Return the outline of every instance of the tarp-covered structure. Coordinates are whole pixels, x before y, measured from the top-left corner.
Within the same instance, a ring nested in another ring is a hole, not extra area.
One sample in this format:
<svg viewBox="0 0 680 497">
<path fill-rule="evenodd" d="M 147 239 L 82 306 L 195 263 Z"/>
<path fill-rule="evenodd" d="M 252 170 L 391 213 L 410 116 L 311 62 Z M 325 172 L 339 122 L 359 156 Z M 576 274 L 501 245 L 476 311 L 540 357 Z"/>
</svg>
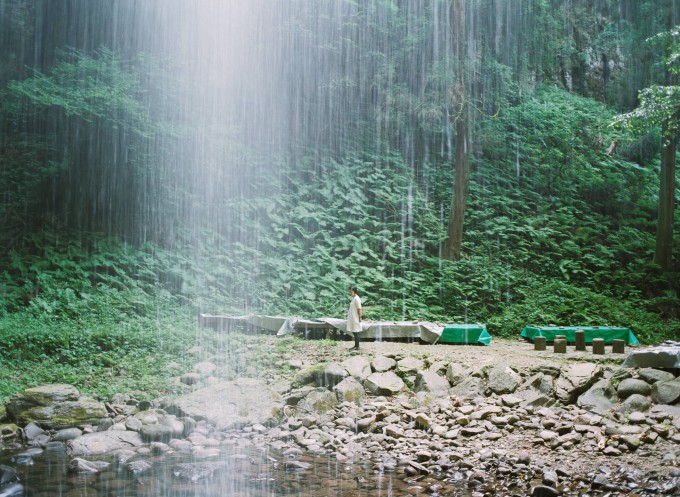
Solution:
<svg viewBox="0 0 680 497">
<path fill-rule="evenodd" d="M 300 317 L 266 316 L 251 314 L 239 316 L 231 316 L 199 314 L 199 324 L 219 330 L 226 331 L 240 327 L 248 326 L 274 332 L 280 336 L 314 330 L 335 329 L 349 335 L 347 331 L 347 320 L 334 318 L 307 319 Z M 389 339 L 404 339 L 421 340 L 427 343 L 436 343 L 440 337 L 444 328 L 436 323 L 416 321 L 363 321 L 360 339 L 372 339 L 376 340 Z"/>
</svg>

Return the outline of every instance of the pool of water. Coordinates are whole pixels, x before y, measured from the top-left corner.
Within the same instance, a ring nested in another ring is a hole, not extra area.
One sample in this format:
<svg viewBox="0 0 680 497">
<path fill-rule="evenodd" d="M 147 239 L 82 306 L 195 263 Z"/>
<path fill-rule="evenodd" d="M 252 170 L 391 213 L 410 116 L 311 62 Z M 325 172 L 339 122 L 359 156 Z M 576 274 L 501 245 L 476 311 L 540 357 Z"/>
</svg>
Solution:
<svg viewBox="0 0 680 497">
<path fill-rule="evenodd" d="M 299 457 L 293 461 L 282 454 L 267 449 L 250 447 L 246 448 L 226 448 L 214 457 L 197 457 L 176 452 L 156 456 L 147 455 L 133 459 L 150 462 L 152 467 L 136 475 L 123 464 L 118 463 L 111 457 L 87 458 L 111 463 L 98 474 L 77 474 L 70 472 L 68 466 L 70 459 L 63 449 L 46 450 L 29 458 L 6 452 L 0 454 L 0 463 L 17 470 L 22 487 L 9 485 L 0 487 L 0 497 L 20 496 L 33 497 L 253 497 L 293 496 L 382 497 L 418 495 L 471 495 L 463 482 L 448 482 L 422 477 L 405 478 L 403 472 L 377 469 L 372 462 L 341 463 L 327 455 Z"/>
</svg>

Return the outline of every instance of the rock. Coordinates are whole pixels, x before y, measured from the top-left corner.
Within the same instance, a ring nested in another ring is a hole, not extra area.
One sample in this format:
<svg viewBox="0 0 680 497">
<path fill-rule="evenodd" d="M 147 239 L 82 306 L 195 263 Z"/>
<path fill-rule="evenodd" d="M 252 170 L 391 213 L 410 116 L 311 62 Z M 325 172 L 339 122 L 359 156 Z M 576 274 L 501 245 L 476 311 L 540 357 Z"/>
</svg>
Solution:
<svg viewBox="0 0 680 497">
<path fill-rule="evenodd" d="M 362 382 L 372 374 L 371 366 L 368 360 L 363 356 L 357 355 L 348 358 L 341 363 L 341 366 L 353 377 Z"/>
<path fill-rule="evenodd" d="M 560 495 L 560 492 L 556 489 L 549 486 L 543 485 L 538 485 L 531 488 L 531 497 L 555 497 Z"/>
<path fill-rule="evenodd" d="M 52 438 L 52 440 L 59 441 L 66 441 L 74 439 L 82 435 L 83 431 L 78 428 L 66 428 L 68 429 L 59 430 Z"/>
<path fill-rule="evenodd" d="M 17 473 L 15 469 L 5 465 L 0 464 L 0 487 L 3 487 L 9 484 L 14 483 L 19 481 Z"/>
<path fill-rule="evenodd" d="M 365 389 L 358 380 L 351 376 L 349 376 L 333 387 L 333 390 L 337 397 L 338 403 L 347 402 L 351 402 L 359 405 L 363 400 L 365 395 Z"/>
<path fill-rule="evenodd" d="M 327 365 L 326 363 L 320 363 L 300 371 L 295 375 L 294 382 L 302 386 L 309 385 L 316 387 L 324 386 L 323 383 L 323 377 L 324 371 Z"/>
<path fill-rule="evenodd" d="M 402 379 L 397 376 L 394 372 L 389 371 L 382 373 L 373 373 L 366 379 L 365 384 L 366 390 L 375 395 L 380 395 L 393 396 L 404 390 L 405 385 Z"/>
<path fill-rule="evenodd" d="M 180 382 L 186 385 L 194 385 L 200 382 L 200 376 L 198 373 L 190 372 L 191 373 L 186 373 L 181 376 L 180 378 Z"/>
<path fill-rule="evenodd" d="M 371 367 L 373 372 L 386 372 L 391 370 L 396 367 L 396 361 L 391 358 L 383 356 L 376 356 L 371 363 Z"/>
<path fill-rule="evenodd" d="M 455 385 L 455 386 L 450 389 L 450 394 L 456 396 L 461 397 L 474 398 L 482 396 L 485 390 L 484 380 L 477 377 L 470 377 Z"/>
<path fill-rule="evenodd" d="M 225 430 L 260 423 L 266 425 L 279 413 L 282 407 L 282 400 L 278 393 L 262 382 L 254 379 L 243 378 L 234 381 L 221 383 L 197 390 L 175 400 L 168 406 L 168 411 L 181 416 L 188 416 L 198 420 L 205 420 L 215 426 L 219 430 Z"/>
<path fill-rule="evenodd" d="M 31 422 L 24 427 L 23 432 L 24 436 L 27 441 L 31 441 L 34 440 L 46 432 L 35 422 Z"/>
<path fill-rule="evenodd" d="M 450 387 L 448 380 L 435 372 L 430 370 L 425 370 L 423 371 L 419 371 L 416 377 L 414 388 L 414 392 L 430 392 L 436 395 L 441 396 L 446 395 Z"/>
<path fill-rule="evenodd" d="M 622 364 L 622 368 L 663 368 L 667 369 L 680 368 L 680 347 L 676 346 L 660 346 L 637 350 L 630 352 Z"/>
<path fill-rule="evenodd" d="M 518 388 L 521 379 L 519 375 L 508 366 L 495 366 L 489 371 L 487 381 L 487 386 L 493 393 L 500 394 L 506 394 L 513 393 Z"/>
<path fill-rule="evenodd" d="M 418 413 L 415 417 L 415 425 L 424 429 L 429 429 L 432 424 L 430 417 L 423 413 Z"/>
<path fill-rule="evenodd" d="M 571 404 L 575 402 L 580 394 L 584 392 L 602 376 L 603 372 L 601 368 L 597 364 L 587 363 L 576 363 L 569 366 L 562 371 L 562 375 L 558 378 L 555 385 L 557 398 L 565 404 Z"/>
<path fill-rule="evenodd" d="M 645 423 L 647 418 L 646 418 L 645 414 L 641 412 L 634 411 L 629 414 L 628 419 L 629 423 L 640 424 Z"/>
<path fill-rule="evenodd" d="M 637 379 L 630 378 L 624 380 L 620 382 L 617 388 L 617 393 L 620 399 L 624 399 L 628 398 L 631 394 L 639 394 L 645 396 L 649 395 L 651 391 L 651 387 L 646 381 Z"/>
<path fill-rule="evenodd" d="M 143 473 L 149 470 L 153 467 L 151 463 L 145 460 L 136 460 L 134 461 L 130 461 L 125 464 L 127 470 L 134 475 L 138 475 Z"/>
<path fill-rule="evenodd" d="M 90 461 L 80 458 L 75 457 L 68 464 L 68 471 L 72 473 L 85 474 L 97 474 L 101 472 L 101 470 L 107 468 L 110 464 L 106 462 L 102 461 Z"/>
<path fill-rule="evenodd" d="M 642 395 L 636 394 L 632 394 L 625 400 L 617 410 L 617 412 L 624 413 L 628 413 L 636 411 L 641 412 L 646 412 L 651 407 L 651 403 L 650 399 Z"/>
<path fill-rule="evenodd" d="M 305 398 L 298 403 L 298 410 L 299 410 L 305 413 L 317 413 L 322 414 L 330 411 L 338 404 L 338 400 L 336 394 L 324 388 L 319 388 L 314 391 L 310 392 Z"/>
<path fill-rule="evenodd" d="M 323 383 L 321 386 L 333 387 L 341 382 L 350 375 L 340 364 L 334 363 L 329 363 L 325 368 L 323 374 Z"/>
<path fill-rule="evenodd" d="M 501 400 L 504 406 L 510 407 L 512 408 L 517 407 L 521 403 L 523 399 L 514 395 L 507 394 L 507 395 L 502 395 Z"/>
<path fill-rule="evenodd" d="M 452 386 L 455 386 L 460 383 L 469 376 L 469 372 L 463 366 L 458 363 L 450 363 L 446 370 L 446 377 Z"/>
<path fill-rule="evenodd" d="M 680 377 L 669 381 L 661 381 L 653 384 L 651 394 L 653 400 L 659 404 L 674 404 L 680 397 Z"/>
<path fill-rule="evenodd" d="M 552 396 L 554 392 L 554 376 L 543 372 L 538 372 L 527 379 L 524 383 L 520 385 L 519 390 L 534 390 L 546 396 Z M 559 371 L 557 371 L 557 375 L 559 375 Z M 550 370 L 551 374 L 554 371 Z"/>
<path fill-rule="evenodd" d="M 615 404 L 613 400 L 616 396 L 616 392 L 607 379 L 602 379 L 597 382 L 587 391 L 578 397 L 577 401 L 577 405 L 582 408 L 589 410 L 602 415 L 608 414 Z"/>
<path fill-rule="evenodd" d="M 676 405 L 675 406 L 669 405 L 659 404 L 654 406 L 651 410 L 652 412 L 663 413 L 667 414 L 672 417 L 680 418 L 680 406 Z M 676 424 L 676 428 L 680 432 L 680 424 Z"/>
<path fill-rule="evenodd" d="M 173 467 L 172 473 L 174 477 L 180 480 L 185 480 L 193 483 L 212 477 L 215 471 L 225 466 L 225 463 L 209 462 L 199 462 L 195 463 L 184 463 L 178 464 Z"/>
<path fill-rule="evenodd" d="M 409 357 L 404 358 L 397 362 L 397 371 L 404 374 L 412 373 L 416 373 L 425 368 L 424 362 L 414 357 Z"/>
<path fill-rule="evenodd" d="M 97 424 L 101 418 L 106 417 L 108 413 L 104 404 L 84 397 L 80 397 L 77 389 L 71 385 L 56 384 L 30 388 L 14 396 L 7 404 L 7 412 L 9 416 L 23 426 L 27 425 L 32 422 L 36 422 L 42 427 L 48 429 L 60 429 L 73 427 L 85 424 Z"/>
<path fill-rule="evenodd" d="M 674 379 L 674 375 L 670 372 L 657 369 L 653 368 L 643 368 L 638 371 L 639 376 L 645 381 L 651 384 L 658 382 L 670 381 Z"/>
<path fill-rule="evenodd" d="M 97 455 L 112 452 L 119 449 L 128 449 L 142 446 L 143 442 L 141 436 L 137 433 L 129 431 L 107 431 L 87 434 L 67 442 L 67 450 L 70 455 L 76 457 Z"/>
</svg>

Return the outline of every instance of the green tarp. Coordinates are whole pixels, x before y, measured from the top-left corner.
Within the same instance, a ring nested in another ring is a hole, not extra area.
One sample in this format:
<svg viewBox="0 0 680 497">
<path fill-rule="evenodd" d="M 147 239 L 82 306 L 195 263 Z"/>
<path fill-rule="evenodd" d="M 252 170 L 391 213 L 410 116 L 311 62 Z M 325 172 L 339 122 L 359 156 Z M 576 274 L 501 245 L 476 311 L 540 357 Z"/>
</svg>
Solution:
<svg viewBox="0 0 680 497">
<path fill-rule="evenodd" d="M 451 343 L 474 344 L 479 344 L 488 345 L 491 341 L 492 337 L 487 331 L 486 326 L 482 324 L 447 324 L 444 328 L 440 337 L 437 343 Z"/>
<path fill-rule="evenodd" d="M 545 337 L 547 342 L 553 342 L 556 335 L 565 335 L 567 342 L 575 343 L 575 333 L 578 329 L 584 331 L 586 343 L 592 343 L 592 338 L 603 338 L 607 344 L 611 343 L 615 339 L 620 339 L 624 340 L 626 344 L 634 346 L 639 345 L 638 341 L 631 330 L 629 328 L 585 326 L 567 326 L 563 327 L 555 326 L 539 326 L 527 325 L 521 332 L 520 336 L 526 339 L 533 341 L 535 336 L 541 336 Z"/>
</svg>

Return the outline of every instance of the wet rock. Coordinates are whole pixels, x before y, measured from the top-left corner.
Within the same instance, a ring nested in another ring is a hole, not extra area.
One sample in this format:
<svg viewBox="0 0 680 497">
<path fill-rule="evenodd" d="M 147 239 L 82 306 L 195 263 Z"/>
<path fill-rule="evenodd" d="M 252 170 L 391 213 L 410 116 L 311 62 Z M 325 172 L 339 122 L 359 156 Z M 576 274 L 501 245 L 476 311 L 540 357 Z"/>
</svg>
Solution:
<svg viewBox="0 0 680 497">
<path fill-rule="evenodd" d="M 374 395 L 385 395 L 390 396 L 395 395 L 404 390 L 405 386 L 403 380 L 391 371 L 383 373 L 373 373 L 365 380 L 365 388 Z"/>
<path fill-rule="evenodd" d="M 23 485 L 19 483 L 11 483 L 10 485 L 4 486 L 0 488 L 0 497 L 22 497 L 25 495 L 24 490 L 25 490 Z"/>
<path fill-rule="evenodd" d="M 359 381 L 352 376 L 349 376 L 333 387 L 333 391 L 335 392 L 338 402 L 351 402 L 359 405 L 363 400 L 365 396 L 365 390 Z"/>
<path fill-rule="evenodd" d="M 327 363 L 320 363 L 300 371 L 295 375 L 294 382 L 300 385 L 310 385 L 314 387 L 320 387 L 324 386 L 324 371 L 327 366 Z"/>
<path fill-rule="evenodd" d="M 145 460 L 141 460 L 130 461 L 125 464 L 127 470 L 134 475 L 138 475 L 148 471 L 153 467 L 151 463 Z"/>
<path fill-rule="evenodd" d="M 488 372 L 487 385 L 492 392 L 498 394 L 509 394 L 514 392 L 519 386 L 521 379 L 519 375 L 508 366 L 495 366 Z"/>
<path fill-rule="evenodd" d="M 348 358 L 341 363 L 341 366 L 353 377 L 362 382 L 370 376 L 372 372 L 370 363 L 363 355 L 357 355 Z"/>
<path fill-rule="evenodd" d="M 655 383 L 652 387 L 651 396 L 655 403 L 662 404 L 674 404 L 680 397 L 680 377 L 670 381 L 662 381 Z M 680 352 L 680 347 L 678 349 Z"/>
<path fill-rule="evenodd" d="M 192 482 L 197 482 L 212 477 L 216 470 L 220 469 L 225 466 L 221 463 L 201 462 L 199 463 L 186 463 L 178 464 L 173 467 L 172 473 L 175 478 Z"/>
<path fill-rule="evenodd" d="M 396 362 L 394 359 L 384 356 L 376 356 L 371 363 L 371 367 L 373 372 L 386 372 L 391 370 L 396 367 Z"/>
<path fill-rule="evenodd" d="M 6 407 L 8 415 L 22 426 L 34 422 L 47 429 L 60 429 L 78 426 L 82 424 L 92 424 L 107 416 L 107 411 L 104 404 L 85 397 L 81 397 L 77 389 L 71 385 L 61 384 L 56 384 L 29 388 L 11 398 Z"/>
<path fill-rule="evenodd" d="M 646 381 L 638 379 L 628 378 L 620 382 L 617 388 L 617 393 L 620 399 L 627 399 L 630 395 L 637 394 L 645 396 L 649 395 L 651 391 L 651 386 Z"/>
<path fill-rule="evenodd" d="M 29 442 L 36 439 L 41 436 L 45 434 L 45 432 L 36 422 L 31 422 L 24 427 L 23 432 L 24 438 Z"/>
<path fill-rule="evenodd" d="M 638 371 L 640 378 L 647 382 L 651 384 L 659 382 L 663 382 L 670 381 L 674 379 L 674 375 L 670 372 L 657 369 L 653 368 L 643 368 Z"/>
<path fill-rule="evenodd" d="M 450 386 L 449 381 L 435 372 L 430 370 L 426 370 L 422 371 L 419 371 L 416 377 L 414 388 L 414 392 L 429 392 L 435 395 L 440 395 L 442 396 L 447 394 Z"/>
<path fill-rule="evenodd" d="M 118 449 L 138 447 L 142 446 L 143 442 L 139 434 L 131 431 L 107 431 L 87 434 L 67 442 L 67 451 L 73 456 L 86 456 L 97 455 L 112 452 Z"/>
<path fill-rule="evenodd" d="M 223 430 L 257 423 L 268 424 L 272 418 L 278 415 L 282 406 L 281 396 L 263 382 L 253 379 L 243 378 L 234 381 L 221 383 L 197 390 L 181 397 L 172 402 L 167 410 L 181 416 L 188 416 L 198 420 L 204 419 L 213 425 L 219 430 Z"/>
<path fill-rule="evenodd" d="M 636 411 L 641 412 L 647 411 L 651 407 L 651 403 L 650 399 L 642 395 L 638 394 L 632 394 L 622 403 L 617 412 L 624 413 L 628 413 Z"/>
<path fill-rule="evenodd" d="M 74 439 L 82 435 L 83 431 L 78 428 L 68 428 L 66 429 L 60 430 L 51 438 L 55 441 L 66 441 Z"/>
<path fill-rule="evenodd" d="M 563 370 L 561 375 L 557 380 L 555 386 L 557 398 L 565 404 L 570 404 L 575 402 L 579 395 L 586 391 L 602 376 L 603 372 L 599 365 L 588 363 L 577 363 L 570 365 Z"/>
<path fill-rule="evenodd" d="M 4 487 L 6 485 L 20 481 L 18 475 L 15 469 L 5 465 L 0 465 L 0 487 Z"/>
<path fill-rule="evenodd" d="M 335 393 L 323 388 L 318 388 L 307 395 L 303 400 L 298 403 L 298 410 L 307 413 L 317 413 L 322 414 L 331 411 L 338 403 L 338 399 Z"/>
<path fill-rule="evenodd" d="M 69 461 L 68 467 L 68 471 L 72 473 L 83 474 L 97 474 L 109 466 L 109 463 L 101 461 L 90 461 L 80 458 L 75 458 Z"/>
</svg>

